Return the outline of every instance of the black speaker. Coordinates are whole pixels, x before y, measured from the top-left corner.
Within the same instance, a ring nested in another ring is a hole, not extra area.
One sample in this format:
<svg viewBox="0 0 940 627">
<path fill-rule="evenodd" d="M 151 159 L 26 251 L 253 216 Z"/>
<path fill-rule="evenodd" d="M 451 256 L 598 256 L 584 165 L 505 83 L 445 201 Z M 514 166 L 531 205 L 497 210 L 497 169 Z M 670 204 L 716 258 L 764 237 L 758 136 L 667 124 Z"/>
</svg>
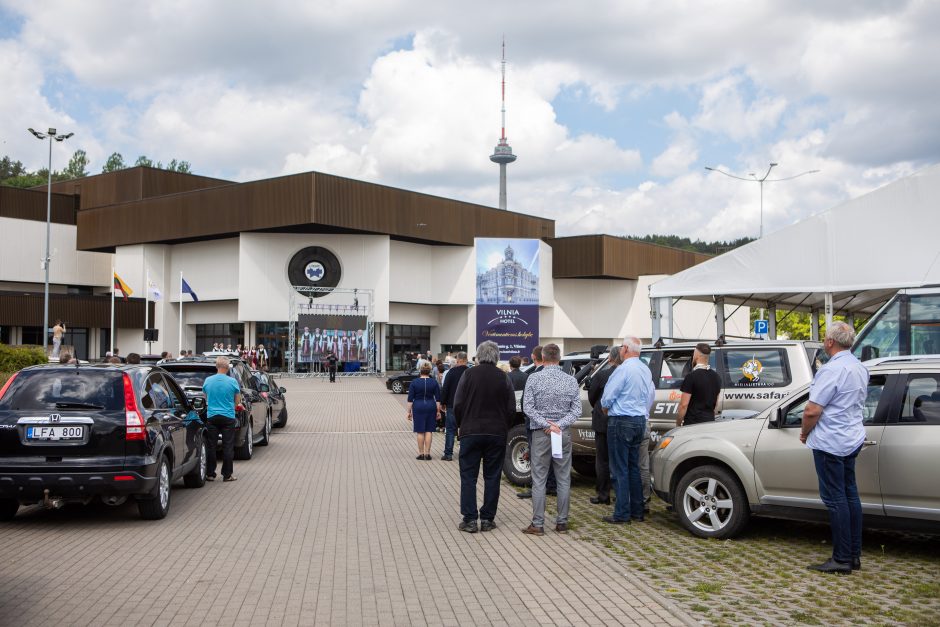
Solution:
<svg viewBox="0 0 940 627">
<path fill-rule="evenodd" d="M 150 329 L 144 329 L 144 342 L 158 342 L 159 329 L 152 328 Z"/>
</svg>

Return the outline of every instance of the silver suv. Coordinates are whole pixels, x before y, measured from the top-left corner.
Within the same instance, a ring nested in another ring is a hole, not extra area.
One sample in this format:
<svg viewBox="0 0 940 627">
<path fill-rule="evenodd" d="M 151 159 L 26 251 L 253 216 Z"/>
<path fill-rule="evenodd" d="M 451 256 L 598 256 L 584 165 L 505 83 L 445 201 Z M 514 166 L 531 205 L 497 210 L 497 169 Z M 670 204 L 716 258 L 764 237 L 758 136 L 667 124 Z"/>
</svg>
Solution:
<svg viewBox="0 0 940 627">
<path fill-rule="evenodd" d="M 808 399 L 808 385 L 753 418 L 688 426 L 669 431 L 654 450 L 651 462 L 655 494 L 673 506 L 683 526 L 699 537 L 728 538 L 743 530 L 751 514 L 802 520 L 829 520 L 821 499 L 811 451 L 799 442 L 802 413 Z M 864 418 L 867 437 L 857 461 L 856 473 L 866 527 L 895 527 L 940 534 L 940 379 L 940 356 L 926 357 L 900 357 L 868 362 L 870 380 Z"/>
</svg>

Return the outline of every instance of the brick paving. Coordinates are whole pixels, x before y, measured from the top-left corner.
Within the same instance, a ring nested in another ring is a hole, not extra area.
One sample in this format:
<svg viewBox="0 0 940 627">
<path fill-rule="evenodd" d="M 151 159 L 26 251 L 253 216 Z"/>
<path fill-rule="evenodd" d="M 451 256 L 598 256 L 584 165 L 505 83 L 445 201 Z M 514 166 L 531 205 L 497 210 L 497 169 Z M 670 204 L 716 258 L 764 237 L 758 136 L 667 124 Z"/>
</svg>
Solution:
<svg viewBox="0 0 940 627">
<path fill-rule="evenodd" d="M 528 502 L 518 500 L 512 487 L 504 483 L 496 531 L 471 535 L 459 532 L 458 464 L 439 461 L 444 436 L 435 436 L 433 462 L 415 461 L 416 445 L 404 415 L 404 397 L 389 394 L 380 379 L 343 379 L 333 386 L 322 380 L 283 381 L 288 391 L 289 422 L 286 430 L 276 430 L 269 448 L 256 447 L 254 460 L 235 463 L 236 484 L 209 483 L 201 490 L 173 489 L 170 516 L 162 522 L 140 521 L 133 503 L 112 509 L 103 505 L 71 506 L 57 512 L 23 508 L 13 522 L 0 524 L 0 624 L 202 625 L 423 624 L 431 625 L 584 624 L 692 624 L 689 616 L 646 584 L 627 562 L 589 543 L 548 531 L 541 539 L 520 534 L 531 513 Z"/>
</svg>

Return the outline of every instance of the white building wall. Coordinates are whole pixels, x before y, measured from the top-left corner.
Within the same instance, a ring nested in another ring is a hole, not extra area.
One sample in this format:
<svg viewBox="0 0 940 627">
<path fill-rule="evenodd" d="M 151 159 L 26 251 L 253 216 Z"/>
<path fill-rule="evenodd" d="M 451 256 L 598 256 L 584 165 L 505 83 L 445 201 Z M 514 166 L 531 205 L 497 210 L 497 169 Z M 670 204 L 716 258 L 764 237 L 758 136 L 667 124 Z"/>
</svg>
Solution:
<svg viewBox="0 0 940 627">
<path fill-rule="evenodd" d="M 209 240 L 191 243 L 172 245 L 170 253 L 169 275 L 164 278 L 164 289 L 170 301 L 178 302 L 180 295 L 180 271 L 187 283 L 196 293 L 200 301 L 235 300 L 239 298 L 239 280 L 241 269 L 239 250 L 239 237 L 219 240 Z M 187 303 L 191 296 L 186 295 Z"/>
<path fill-rule="evenodd" d="M 0 231 L 3 237 L 3 244 L 0 248 L 0 281 L 44 284 L 45 274 L 40 262 L 45 255 L 46 222 L 0 217 Z M 50 283 L 67 285 L 108 286 L 112 254 L 80 251 L 76 249 L 77 226 L 52 223 L 50 227 Z"/>
<path fill-rule="evenodd" d="M 431 329 L 431 349 L 436 354 L 441 351 L 441 344 L 466 344 L 470 353 L 475 353 L 475 325 L 471 317 L 474 313 L 474 307 L 461 305 L 439 306 L 439 324 Z"/>
</svg>

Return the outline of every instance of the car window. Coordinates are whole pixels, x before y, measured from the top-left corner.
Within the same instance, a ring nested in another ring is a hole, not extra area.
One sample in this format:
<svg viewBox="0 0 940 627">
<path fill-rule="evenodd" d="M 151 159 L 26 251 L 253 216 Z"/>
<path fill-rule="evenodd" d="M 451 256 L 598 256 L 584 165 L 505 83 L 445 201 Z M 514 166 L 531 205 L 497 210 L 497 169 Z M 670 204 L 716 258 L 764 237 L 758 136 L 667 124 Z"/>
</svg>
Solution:
<svg viewBox="0 0 940 627">
<path fill-rule="evenodd" d="M 663 350 L 661 373 L 657 385 L 657 389 L 679 389 L 685 377 L 691 370 L 692 349 L 684 349 L 682 350 Z"/>
<path fill-rule="evenodd" d="M 201 389 L 206 379 L 210 376 L 216 373 L 216 369 L 206 369 L 206 368 L 187 370 L 179 368 L 172 368 L 167 370 L 173 378 L 180 385 L 184 387 L 196 388 Z"/>
<path fill-rule="evenodd" d="M 871 375 L 869 382 L 865 403 L 863 409 L 863 424 L 874 424 L 877 410 L 886 382 L 886 375 Z M 801 426 L 802 416 L 809 399 L 808 394 L 802 396 L 789 406 L 784 414 L 783 427 L 794 427 Z"/>
<path fill-rule="evenodd" d="M 179 409 L 186 408 L 188 405 L 184 395 L 177 385 L 168 377 L 163 376 L 165 387 L 169 395 L 169 401 L 172 407 Z"/>
<path fill-rule="evenodd" d="M 925 424 L 940 425 L 940 373 L 916 373 L 909 376 L 905 391 L 899 419 L 899 424 Z"/>
<path fill-rule="evenodd" d="M 783 427 L 792 427 L 801 425 L 803 413 L 808 402 L 808 394 L 803 396 L 788 408 L 784 416 Z"/>
<path fill-rule="evenodd" d="M 791 384 L 791 375 L 785 349 L 779 348 L 763 349 L 725 348 L 720 351 L 724 383 L 726 387 L 737 388 L 758 388 L 783 387 Z"/>
<path fill-rule="evenodd" d="M 13 410 L 55 410 L 57 403 L 77 403 L 99 406 L 106 410 L 124 410 L 123 372 L 110 369 L 95 370 L 83 368 L 67 369 L 48 369 L 20 372 L 0 402 L 0 409 Z"/>
<path fill-rule="evenodd" d="M 141 403 L 146 409 L 157 410 L 164 410 L 170 408 L 170 397 L 163 379 L 159 373 L 152 373 L 147 377 L 144 387 L 144 392 Z"/>
</svg>

